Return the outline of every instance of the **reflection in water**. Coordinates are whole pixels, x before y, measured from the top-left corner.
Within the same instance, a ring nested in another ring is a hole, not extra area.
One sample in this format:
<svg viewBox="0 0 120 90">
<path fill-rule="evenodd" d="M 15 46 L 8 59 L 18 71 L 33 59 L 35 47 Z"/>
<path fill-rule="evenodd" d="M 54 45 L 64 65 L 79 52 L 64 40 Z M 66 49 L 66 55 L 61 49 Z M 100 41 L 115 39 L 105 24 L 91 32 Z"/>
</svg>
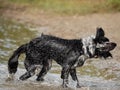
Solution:
<svg viewBox="0 0 120 90">
<path fill-rule="evenodd" d="M 37 82 L 35 81 L 36 77 L 37 76 L 35 76 L 31 78 L 26 81 L 18 81 L 18 79 L 24 72 L 25 74 L 25 70 L 23 66 L 23 61 L 22 64 L 20 63 L 18 71 L 16 74 L 16 78 L 15 81 L 10 82 L 6 82 L 5 80 L 7 76 L 8 72 L 7 71 L 7 61 L 10 56 L 16 48 L 22 44 L 26 43 L 33 38 L 37 36 L 35 31 L 32 31 L 25 27 L 24 25 L 16 23 L 12 21 L 6 19 L 0 18 L 0 90 L 21 90 L 22 87 L 22 90 L 27 90 L 25 89 L 31 90 L 35 89 L 36 90 L 42 89 L 43 90 L 55 90 L 57 89 L 62 90 L 61 85 L 62 81 L 60 77 L 60 75 L 61 67 L 55 63 L 53 63 L 53 66 L 49 73 L 46 75 L 45 80 L 44 82 Z M 84 66 L 77 69 L 78 73 L 78 76 L 80 80 L 80 84 L 84 86 L 82 89 L 83 90 L 89 90 L 87 89 L 94 90 L 108 90 L 108 89 L 112 90 L 111 87 L 115 87 L 112 89 L 117 90 L 119 90 L 120 84 L 120 66 L 118 62 L 114 60 L 99 60 L 93 59 L 87 61 Z M 71 80 L 71 76 L 70 79 L 70 85 L 68 90 L 73 89 L 75 89 L 76 84 L 75 82 Z"/>
</svg>

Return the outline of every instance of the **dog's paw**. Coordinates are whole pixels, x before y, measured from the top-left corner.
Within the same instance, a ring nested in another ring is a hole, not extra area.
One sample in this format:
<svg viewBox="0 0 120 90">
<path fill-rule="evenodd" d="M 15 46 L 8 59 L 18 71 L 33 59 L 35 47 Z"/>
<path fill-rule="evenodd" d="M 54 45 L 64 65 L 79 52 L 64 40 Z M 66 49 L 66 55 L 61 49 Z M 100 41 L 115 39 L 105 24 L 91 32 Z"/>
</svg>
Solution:
<svg viewBox="0 0 120 90">
<path fill-rule="evenodd" d="M 23 76 L 19 77 L 19 80 L 23 80 L 21 81 L 28 79 L 29 77 L 25 75 L 21 75 Z"/>
<path fill-rule="evenodd" d="M 78 88 L 81 88 L 81 86 L 78 82 L 76 87 Z"/>
<path fill-rule="evenodd" d="M 44 81 L 44 79 L 42 78 L 37 78 L 36 81 Z"/>
<path fill-rule="evenodd" d="M 24 80 L 26 79 L 22 76 L 18 78 L 20 79 L 18 80 Z"/>
<path fill-rule="evenodd" d="M 14 79 L 15 78 L 8 77 L 5 81 L 9 82 L 7 81 L 13 81 Z"/>
<path fill-rule="evenodd" d="M 9 74 L 7 79 L 4 81 L 13 81 L 14 79 L 14 74 Z"/>
<path fill-rule="evenodd" d="M 30 76 L 27 76 L 26 74 L 19 77 L 19 79 L 23 81 L 24 80 L 28 79 Z"/>
<path fill-rule="evenodd" d="M 63 89 L 64 88 L 68 88 L 67 84 L 62 84 Z"/>
</svg>

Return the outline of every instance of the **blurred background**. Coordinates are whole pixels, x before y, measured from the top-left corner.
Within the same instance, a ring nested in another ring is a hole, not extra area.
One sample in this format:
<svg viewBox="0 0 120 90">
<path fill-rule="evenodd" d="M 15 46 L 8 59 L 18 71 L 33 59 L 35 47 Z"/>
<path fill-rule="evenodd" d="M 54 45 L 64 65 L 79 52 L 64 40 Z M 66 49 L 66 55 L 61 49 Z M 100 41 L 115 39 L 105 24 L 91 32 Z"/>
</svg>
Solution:
<svg viewBox="0 0 120 90">
<path fill-rule="evenodd" d="M 47 82 L 47 88 L 42 88 L 45 86 L 38 86 L 42 84 L 39 83 L 36 84 L 35 79 L 34 77 L 23 84 L 20 81 L 19 84 L 17 80 L 25 71 L 23 64 L 24 57 L 24 55 L 21 56 L 19 62 L 19 69 L 16 78 L 17 78 L 15 82 L 6 82 L 5 80 L 7 76 L 8 72 L 7 71 L 7 62 L 10 56 L 12 55 L 13 51 L 17 49 L 20 45 L 28 42 L 33 38 L 37 37 L 41 35 L 41 33 L 57 36 L 62 38 L 71 39 L 75 38 L 77 39 L 89 36 L 90 35 L 95 35 L 97 26 L 98 27 L 102 27 L 103 28 L 105 32 L 107 37 L 112 41 L 117 43 L 117 48 L 111 52 L 113 55 L 113 59 L 108 60 L 100 59 L 96 59 L 88 60 L 83 67 L 77 69 L 79 77 L 79 78 L 81 82 L 80 83 L 85 86 L 81 89 L 83 90 L 92 89 L 99 90 L 120 90 L 120 59 L 119 61 L 120 55 L 119 56 L 120 50 L 120 0 L 0 0 L 0 81 L 0 89 L 2 90 L 13 89 L 17 90 L 21 89 L 22 86 L 24 90 L 28 89 L 30 90 L 34 89 L 30 86 L 32 85 L 36 87 L 33 88 L 46 90 L 49 89 L 56 90 L 56 88 L 62 89 L 59 87 L 61 83 L 60 74 L 61 67 L 54 62 L 53 65 L 52 69 L 46 77 L 45 85 Z M 55 87 L 56 81 L 58 81 L 57 83 L 58 87 Z M 72 87 L 72 83 L 71 86 L 69 87 Z M 50 80 L 48 79 L 51 78 Z M 48 86 L 51 85 L 50 87 Z"/>
</svg>

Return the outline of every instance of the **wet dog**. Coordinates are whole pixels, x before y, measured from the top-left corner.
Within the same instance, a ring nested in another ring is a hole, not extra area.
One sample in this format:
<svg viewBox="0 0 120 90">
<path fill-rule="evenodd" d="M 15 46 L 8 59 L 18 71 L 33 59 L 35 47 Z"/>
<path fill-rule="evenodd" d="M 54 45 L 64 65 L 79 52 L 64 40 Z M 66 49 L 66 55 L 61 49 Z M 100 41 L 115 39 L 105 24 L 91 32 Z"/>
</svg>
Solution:
<svg viewBox="0 0 120 90">
<path fill-rule="evenodd" d="M 18 65 L 18 59 L 20 55 L 20 54 L 25 53 L 26 57 L 24 63 L 26 70 L 27 70 L 25 74 L 23 74 L 20 78 L 21 80 L 25 80 L 29 78 L 35 74 L 36 69 L 38 69 L 40 65 L 42 67 L 41 71 L 38 73 L 36 81 L 43 81 L 44 76 L 45 76 L 51 67 L 52 65 L 52 60 L 55 60 L 58 64 L 62 66 L 61 77 L 63 79 L 63 83 L 62 85 L 63 87 L 67 87 L 68 81 L 68 76 L 71 75 L 72 79 L 75 81 L 77 81 L 77 87 L 80 87 L 78 77 L 77 79 L 76 71 L 76 67 L 79 67 L 83 65 L 86 59 L 96 57 L 94 56 L 100 57 L 98 56 L 102 57 L 103 56 L 99 53 L 105 52 L 110 53 L 110 51 L 114 49 L 116 47 L 116 43 L 110 42 L 108 38 L 105 37 L 105 34 L 102 28 L 97 28 L 97 31 L 95 36 L 92 36 L 80 39 L 74 39 L 70 40 L 66 39 L 61 39 L 61 38 L 49 35 L 42 35 L 39 37 L 32 40 L 28 43 L 20 46 L 13 54 L 10 58 L 8 62 L 8 66 L 9 76 L 13 76 L 16 73 Z"/>
</svg>

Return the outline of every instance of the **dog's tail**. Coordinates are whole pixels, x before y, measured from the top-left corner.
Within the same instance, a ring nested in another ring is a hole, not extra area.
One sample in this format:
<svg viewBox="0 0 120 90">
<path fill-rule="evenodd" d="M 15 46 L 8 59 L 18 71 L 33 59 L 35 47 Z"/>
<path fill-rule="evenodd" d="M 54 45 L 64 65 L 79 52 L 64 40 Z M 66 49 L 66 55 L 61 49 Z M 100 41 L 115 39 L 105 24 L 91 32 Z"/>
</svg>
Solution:
<svg viewBox="0 0 120 90">
<path fill-rule="evenodd" d="M 8 69 L 10 75 L 11 73 L 11 75 L 16 73 L 18 65 L 18 59 L 21 54 L 26 52 L 27 44 L 25 44 L 21 45 L 17 50 L 15 50 L 13 54 L 10 58 L 8 62 Z"/>
</svg>

